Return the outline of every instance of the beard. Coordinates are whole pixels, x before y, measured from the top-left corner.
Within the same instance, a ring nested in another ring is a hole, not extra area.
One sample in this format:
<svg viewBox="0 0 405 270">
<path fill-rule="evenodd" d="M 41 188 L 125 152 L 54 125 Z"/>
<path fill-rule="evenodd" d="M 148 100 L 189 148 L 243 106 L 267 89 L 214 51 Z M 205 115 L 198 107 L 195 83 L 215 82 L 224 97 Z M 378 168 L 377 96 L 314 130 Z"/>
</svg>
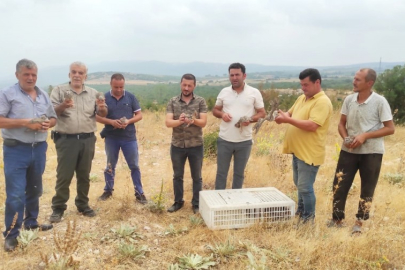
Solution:
<svg viewBox="0 0 405 270">
<path fill-rule="evenodd" d="M 184 97 L 188 97 L 192 95 L 192 92 L 186 92 L 188 93 L 182 92 L 182 94 Z"/>
</svg>

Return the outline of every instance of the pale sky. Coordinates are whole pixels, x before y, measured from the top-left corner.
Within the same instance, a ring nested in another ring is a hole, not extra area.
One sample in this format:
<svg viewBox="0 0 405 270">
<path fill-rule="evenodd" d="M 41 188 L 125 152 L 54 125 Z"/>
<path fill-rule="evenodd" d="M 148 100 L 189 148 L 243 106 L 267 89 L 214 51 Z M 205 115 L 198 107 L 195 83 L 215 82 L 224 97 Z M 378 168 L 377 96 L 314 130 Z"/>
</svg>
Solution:
<svg viewBox="0 0 405 270">
<path fill-rule="evenodd" d="M 151 60 L 181 63 L 197 61 L 220 63 L 230 63 L 235 62 L 271 65 L 304 66 L 326 66 L 373 62 L 378 62 L 381 56 L 383 62 L 405 61 L 405 0 L 252 0 L 203 0 L 199 1 L 185 0 L 150 0 L 146 1 L 109 0 L 0 0 L 0 77 L 14 72 L 17 61 L 25 57 L 36 62 L 39 68 L 68 65 L 72 62 L 79 60 L 88 64 L 110 61 L 130 60 L 139 61 Z"/>
</svg>

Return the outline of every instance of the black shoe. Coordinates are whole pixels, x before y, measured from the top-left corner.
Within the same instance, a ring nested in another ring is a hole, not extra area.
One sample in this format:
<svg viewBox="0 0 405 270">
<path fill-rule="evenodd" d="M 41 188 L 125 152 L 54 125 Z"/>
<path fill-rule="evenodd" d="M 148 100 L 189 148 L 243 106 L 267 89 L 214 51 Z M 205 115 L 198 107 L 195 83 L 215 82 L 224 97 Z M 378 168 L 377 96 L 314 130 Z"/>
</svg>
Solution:
<svg viewBox="0 0 405 270">
<path fill-rule="evenodd" d="M 25 226 L 24 225 L 25 230 L 34 230 L 39 229 L 39 231 L 45 231 L 49 230 L 53 228 L 53 225 L 51 224 L 40 224 L 42 225 L 35 224 L 37 225 Z"/>
<path fill-rule="evenodd" d="M 18 242 L 16 238 L 6 238 L 4 244 L 4 250 L 7 252 L 11 252 L 15 250 L 18 245 Z"/>
<path fill-rule="evenodd" d="M 200 213 L 199 212 L 199 206 L 197 205 L 193 205 L 192 210 L 193 208 L 193 213 L 196 214 Z"/>
<path fill-rule="evenodd" d="M 87 207 L 83 209 L 78 209 L 79 213 L 80 213 L 84 216 L 88 217 L 92 217 L 96 216 L 96 214 L 94 210 L 89 207 Z"/>
<path fill-rule="evenodd" d="M 175 212 L 182 208 L 184 204 L 184 201 L 180 202 L 175 202 L 171 207 L 166 210 L 169 212 Z"/>
<path fill-rule="evenodd" d="M 51 215 L 49 219 L 50 222 L 53 223 L 57 223 L 61 221 L 64 213 L 64 210 L 56 209 L 55 209 Z"/>
<path fill-rule="evenodd" d="M 104 193 L 97 199 L 100 201 L 105 201 L 111 197 L 112 196 L 112 192 L 108 191 L 104 191 Z"/>
<path fill-rule="evenodd" d="M 136 197 L 136 201 L 142 204 L 147 204 L 148 201 L 147 200 L 144 194 L 139 195 L 137 194 L 134 196 Z"/>
</svg>

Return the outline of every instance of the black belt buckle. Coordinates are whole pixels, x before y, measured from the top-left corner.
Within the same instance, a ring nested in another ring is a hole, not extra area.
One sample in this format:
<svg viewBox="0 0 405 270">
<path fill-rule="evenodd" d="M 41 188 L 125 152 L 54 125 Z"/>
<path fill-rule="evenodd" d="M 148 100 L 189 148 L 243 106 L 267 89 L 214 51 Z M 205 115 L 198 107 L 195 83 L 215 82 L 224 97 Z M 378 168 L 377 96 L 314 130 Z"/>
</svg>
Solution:
<svg viewBox="0 0 405 270">
<path fill-rule="evenodd" d="M 94 133 L 80 133 L 76 134 L 61 134 L 60 136 L 62 137 L 74 139 L 86 139 L 94 136 Z"/>
<path fill-rule="evenodd" d="M 79 133 L 81 134 L 77 134 L 77 139 L 86 139 L 92 137 L 92 135 L 95 133 Z"/>
</svg>

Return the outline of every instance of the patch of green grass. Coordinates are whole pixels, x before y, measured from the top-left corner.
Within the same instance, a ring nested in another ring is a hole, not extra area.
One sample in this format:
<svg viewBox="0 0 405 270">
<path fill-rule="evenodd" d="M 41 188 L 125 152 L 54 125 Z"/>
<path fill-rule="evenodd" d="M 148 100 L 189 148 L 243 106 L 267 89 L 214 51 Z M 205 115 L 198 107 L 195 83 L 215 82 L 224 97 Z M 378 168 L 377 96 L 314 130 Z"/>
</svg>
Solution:
<svg viewBox="0 0 405 270">
<path fill-rule="evenodd" d="M 209 133 L 208 133 L 203 136 L 204 148 L 204 157 L 216 157 L 217 155 L 217 142 L 219 131 L 214 131 Z"/>
</svg>

